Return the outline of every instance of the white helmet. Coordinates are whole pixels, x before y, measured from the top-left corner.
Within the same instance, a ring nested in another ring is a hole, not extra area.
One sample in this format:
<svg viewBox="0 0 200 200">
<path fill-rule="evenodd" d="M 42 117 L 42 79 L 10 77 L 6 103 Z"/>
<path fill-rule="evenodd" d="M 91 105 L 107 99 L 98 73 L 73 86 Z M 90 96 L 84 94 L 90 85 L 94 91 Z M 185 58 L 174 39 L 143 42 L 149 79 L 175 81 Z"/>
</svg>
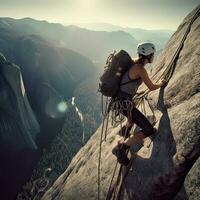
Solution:
<svg viewBox="0 0 200 200">
<path fill-rule="evenodd" d="M 147 56 L 151 54 L 156 52 L 154 44 L 146 42 L 142 42 L 144 43 L 139 43 L 137 47 L 137 53 L 142 55 Z"/>
</svg>

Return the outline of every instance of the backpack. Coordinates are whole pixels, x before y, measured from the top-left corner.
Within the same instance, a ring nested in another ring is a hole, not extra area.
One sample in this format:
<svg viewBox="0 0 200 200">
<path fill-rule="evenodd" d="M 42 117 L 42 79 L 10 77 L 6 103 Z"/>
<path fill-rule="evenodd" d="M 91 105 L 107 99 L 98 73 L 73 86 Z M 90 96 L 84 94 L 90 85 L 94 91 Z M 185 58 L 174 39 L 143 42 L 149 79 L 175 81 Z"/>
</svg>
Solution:
<svg viewBox="0 0 200 200">
<path fill-rule="evenodd" d="M 103 74 L 100 78 L 99 88 L 99 92 L 101 92 L 104 96 L 111 97 L 116 97 L 121 85 L 120 83 L 123 76 L 126 71 L 130 69 L 133 64 L 133 61 L 128 53 L 124 50 L 120 50 L 119 52 L 114 51 L 114 53 L 110 54 L 107 59 Z M 129 84 L 127 83 L 132 82 L 132 80 L 122 84 Z"/>
</svg>

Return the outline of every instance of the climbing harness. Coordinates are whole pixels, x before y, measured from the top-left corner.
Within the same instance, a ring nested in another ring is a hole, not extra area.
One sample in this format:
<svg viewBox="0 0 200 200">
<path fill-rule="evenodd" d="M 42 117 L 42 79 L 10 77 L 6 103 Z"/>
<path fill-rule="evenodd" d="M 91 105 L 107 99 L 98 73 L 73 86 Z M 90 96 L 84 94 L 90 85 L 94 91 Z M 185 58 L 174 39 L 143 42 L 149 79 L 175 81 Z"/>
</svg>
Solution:
<svg viewBox="0 0 200 200">
<path fill-rule="evenodd" d="M 130 162 L 128 165 L 125 169 L 125 171 L 123 175 L 122 176 L 123 167 L 121 164 L 116 181 L 113 188 L 112 185 L 117 170 L 118 162 L 116 161 L 111 179 L 107 193 L 106 198 L 106 200 L 119 200 L 121 195 L 121 193 L 122 185 L 132 165 L 133 161 L 133 159 L 132 158 Z M 120 104 L 120 102 L 115 102 L 113 103 L 111 99 L 110 101 L 112 105 L 107 112 L 102 113 L 103 115 L 102 129 L 101 133 L 100 142 L 99 155 L 98 176 L 98 200 L 100 200 L 100 173 L 101 153 L 102 149 L 101 148 L 102 142 L 102 137 L 104 129 L 105 118 L 107 118 L 106 128 L 105 130 L 107 131 L 109 112 L 112 111 L 111 115 L 112 121 L 113 122 L 120 123 L 121 126 L 123 120 L 123 116 L 120 116 L 120 111 L 125 108 L 124 105 Z M 168 83 L 172 76 L 174 72 L 178 58 L 183 47 L 185 41 L 193 23 L 199 16 L 200 12 L 200 7 L 192 18 L 181 41 L 179 46 L 175 52 L 172 58 L 167 66 L 160 76 L 157 78 L 156 83 L 160 81 L 163 77 L 166 81 L 166 83 Z M 142 112 L 146 115 L 145 106 L 145 101 L 146 101 L 154 117 L 156 116 L 155 115 L 154 110 L 149 102 L 148 95 L 151 91 L 147 88 L 142 94 L 136 94 L 134 98 L 133 97 L 133 101 L 136 107 L 142 106 L 141 107 Z M 125 105 L 130 109 L 130 105 L 126 101 Z M 157 73 L 155 73 L 151 78 L 155 78 Z M 156 123 L 156 119 L 155 117 L 154 119 L 154 123 Z M 107 108 L 109 103 L 107 102 L 106 104 Z M 105 134 L 105 141 L 106 139 L 106 132 Z M 114 107 L 115 109 L 114 113 L 113 114 Z M 116 121 L 116 119 L 118 115 L 118 119 Z M 102 98 L 103 100 L 103 95 Z"/>
</svg>

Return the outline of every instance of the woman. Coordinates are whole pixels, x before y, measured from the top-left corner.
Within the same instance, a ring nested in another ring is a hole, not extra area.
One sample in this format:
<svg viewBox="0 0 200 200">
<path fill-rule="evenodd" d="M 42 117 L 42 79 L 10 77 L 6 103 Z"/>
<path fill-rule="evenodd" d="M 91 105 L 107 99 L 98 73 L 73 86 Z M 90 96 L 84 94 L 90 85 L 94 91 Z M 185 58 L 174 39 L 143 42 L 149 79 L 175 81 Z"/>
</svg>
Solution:
<svg viewBox="0 0 200 200">
<path fill-rule="evenodd" d="M 163 86 L 166 82 L 165 80 L 161 80 L 160 84 L 155 84 L 151 81 L 145 68 L 146 63 L 152 63 L 154 58 L 155 48 L 154 44 L 145 42 L 147 43 L 140 43 L 137 48 L 138 58 L 134 60 L 134 63 L 130 69 L 124 75 L 121 82 L 120 91 L 117 96 L 117 98 L 122 104 L 124 100 L 131 100 L 136 93 L 139 86 L 144 82 L 151 91 L 155 90 Z M 134 144 L 142 142 L 144 138 L 148 137 L 154 133 L 154 128 L 148 120 L 136 107 L 132 107 L 131 111 L 127 111 L 127 109 L 121 110 L 122 114 L 126 116 L 128 120 L 127 124 L 121 129 L 122 136 L 125 136 L 125 132 L 129 133 L 134 123 L 138 125 L 141 129 L 140 131 L 129 137 L 124 141 L 120 141 L 114 148 L 112 152 L 117 158 L 120 163 L 127 166 L 130 160 L 129 160 L 126 154 L 127 149 Z"/>
</svg>

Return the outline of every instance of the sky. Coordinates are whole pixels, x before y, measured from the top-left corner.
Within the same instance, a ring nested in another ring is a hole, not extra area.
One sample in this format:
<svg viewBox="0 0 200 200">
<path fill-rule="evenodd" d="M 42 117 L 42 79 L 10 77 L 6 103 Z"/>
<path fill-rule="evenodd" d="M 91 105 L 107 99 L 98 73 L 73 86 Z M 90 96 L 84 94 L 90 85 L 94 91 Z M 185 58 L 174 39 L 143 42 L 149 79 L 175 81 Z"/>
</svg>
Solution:
<svg viewBox="0 0 200 200">
<path fill-rule="evenodd" d="M 200 0 L 0 0 L 0 17 L 5 17 L 20 18 L 29 17 L 40 20 L 46 20 L 50 22 L 57 22 L 65 25 L 69 24 L 92 23 L 108 23 L 125 27 L 141 28 L 148 29 L 164 29 L 175 30 L 187 14 L 193 10 L 196 6 L 200 4 Z"/>
</svg>

